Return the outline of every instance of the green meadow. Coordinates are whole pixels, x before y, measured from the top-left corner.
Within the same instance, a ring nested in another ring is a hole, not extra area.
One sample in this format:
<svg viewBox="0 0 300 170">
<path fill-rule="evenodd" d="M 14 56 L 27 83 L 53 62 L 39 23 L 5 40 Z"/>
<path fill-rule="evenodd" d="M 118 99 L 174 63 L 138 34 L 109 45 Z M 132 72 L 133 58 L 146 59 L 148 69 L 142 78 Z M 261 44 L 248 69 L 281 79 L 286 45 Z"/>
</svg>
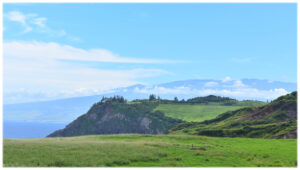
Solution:
<svg viewBox="0 0 300 170">
<path fill-rule="evenodd" d="M 236 105 L 232 106 L 228 106 L 210 103 L 208 104 L 161 104 L 153 110 L 155 111 L 158 110 L 164 112 L 166 116 L 183 120 L 188 121 L 194 121 L 198 122 L 215 118 L 215 117 L 224 112 L 236 110 L 246 106 L 238 106 Z"/>
<path fill-rule="evenodd" d="M 98 135 L 74 137 L 54 138 L 26 139 L 4 139 L 3 146 L 4 144 L 3 161 L 4 167 L 97 167 L 101 166 L 118 167 L 215 167 L 297 167 L 297 139 L 272 139 L 250 138 L 224 138 L 181 135 L 147 135 L 123 134 L 121 135 Z"/>
</svg>

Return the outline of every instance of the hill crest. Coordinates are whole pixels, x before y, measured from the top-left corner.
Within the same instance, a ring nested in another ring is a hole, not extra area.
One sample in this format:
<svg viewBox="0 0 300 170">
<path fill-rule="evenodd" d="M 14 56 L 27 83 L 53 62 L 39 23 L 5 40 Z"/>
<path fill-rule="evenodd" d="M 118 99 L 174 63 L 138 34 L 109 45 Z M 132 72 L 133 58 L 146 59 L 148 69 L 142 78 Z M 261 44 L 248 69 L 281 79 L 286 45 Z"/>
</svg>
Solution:
<svg viewBox="0 0 300 170">
<path fill-rule="evenodd" d="M 256 107 L 248 107 L 239 109 L 234 111 L 230 111 L 222 114 L 213 119 L 204 121 L 203 122 L 185 123 L 179 125 L 171 129 L 172 133 L 186 133 L 191 134 L 211 136 L 244 137 L 254 137 L 277 138 L 296 138 L 297 136 L 296 129 L 297 131 L 297 92 L 294 92 L 278 98 L 272 102 L 264 106 Z"/>
<path fill-rule="evenodd" d="M 114 101 L 110 98 L 94 104 L 91 108 L 86 114 L 82 115 L 68 125 L 63 129 L 56 131 L 47 137 L 68 136 L 76 136 L 92 134 L 108 134 L 131 133 L 154 134 L 160 134 L 165 133 L 176 124 L 183 122 L 182 120 L 165 117 L 164 114 L 159 111 L 153 112 L 151 111 L 157 106 L 157 102 L 152 102 L 132 103 L 130 104 L 125 101 Z"/>
</svg>

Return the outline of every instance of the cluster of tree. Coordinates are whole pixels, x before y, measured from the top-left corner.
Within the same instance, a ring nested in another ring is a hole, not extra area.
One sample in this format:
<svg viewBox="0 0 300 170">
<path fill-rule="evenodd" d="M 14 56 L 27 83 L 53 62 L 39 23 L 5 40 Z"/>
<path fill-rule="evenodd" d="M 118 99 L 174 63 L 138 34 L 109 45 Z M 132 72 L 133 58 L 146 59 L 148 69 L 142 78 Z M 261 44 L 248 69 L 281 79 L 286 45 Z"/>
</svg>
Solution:
<svg viewBox="0 0 300 170">
<path fill-rule="evenodd" d="M 156 97 L 154 94 L 150 94 L 149 97 L 149 101 L 152 101 L 158 99 L 159 100 L 160 99 L 159 95 L 157 99 Z"/>
<path fill-rule="evenodd" d="M 160 96 L 157 96 L 153 94 L 150 94 L 149 97 L 149 101 L 158 101 L 160 103 L 165 104 L 180 103 L 184 103 L 185 101 L 183 98 L 180 102 L 177 97 L 174 97 L 174 100 L 162 99 L 161 100 Z M 140 101 L 142 101 L 141 99 Z"/>
<path fill-rule="evenodd" d="M 202 103 L 206 104 L 212 102 L 216 102 L 220 103 L 221 102 L 225 104 L 223 105 L 232 105 L 237 103 L 237 100 L 227 97 L 222 97 L 211 95 L 204 97 L 197 97 L 190 99 L 189 99 L 185 101 L 184 99 L 180 100 L 176 97 L 175 96 L 173 100 L 163 99 L 160 98 L 160 97 L 153 94 L 150 94 L 149 99 L 149 101 L 159 101 L 159 103 L 167 104 L 178 103 L 194 104 L 198 103 Z"/>
<path fill-rule="evenodd" d="M 112 97 L 102 97 L 101 101 L 99 102 L 102 103 L 107 103 L 114 102 L 123 103 L 127 103 L 127 102 L 126 98 L 125 100 L 123 96 L 117 96 L 119 95 Z"/>
<path fill-rule="evenodd" d="M 212 102 L 221 102 L 225 104 L 223 105 L 232 105 L 237 103 L 237 100 L 226 97 L 222 97 L 211 95 L 204 97 L 197 97 L 189 99 L 185 101 L 184 99 L 180 100 L 176 97 L 175 96 L 173 100 L 165 99 L 161 99 L 160 96 L 157 96 L 153 94 L 150 94 L 148 100 L 146 99 L 137 99 L 132 101 L 135 102 L 139 102 L 146 103 L 150 101 L 153 102 L 157 102 L 163 104 L 172 104 L 176 103 L 187 104 L 200 104 L 198 103 L 206 104 Z M 114 102 L 123 103 L 127 103 L 127 100 L 122 96 L 117 96 L 119 95 L 112 97 L 103 97 L 99 103 L 107 103 Z"/>
<path fill-rule="evenodd" d="M 204 97 L 198 97 L 190 99 L 189 99 L 185 102 L 190 103 L 201 103 L 216 102 L 222 102 L 230 104 L 232 103 L 236 103 L 237 101 L 237 100 L 227 97 L 223 97 L 211 95 Z"/>
</svg>

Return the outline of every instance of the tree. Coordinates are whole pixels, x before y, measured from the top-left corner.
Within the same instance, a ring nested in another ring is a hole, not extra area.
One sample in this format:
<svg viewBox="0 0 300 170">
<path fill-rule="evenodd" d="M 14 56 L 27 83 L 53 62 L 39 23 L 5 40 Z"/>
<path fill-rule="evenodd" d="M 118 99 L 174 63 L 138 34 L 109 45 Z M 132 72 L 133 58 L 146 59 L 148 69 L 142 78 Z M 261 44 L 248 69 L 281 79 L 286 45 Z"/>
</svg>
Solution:
<svg viewBox="0 0 300 170">
<path fill-rule="evenodd" d="M 106 98 L 103 96 L 101 100 L 101 103 L 104 103 Z"/>
<path fill-rule="evenodd" d="M 174 101 L 177 103 L 178 102 L 178 98 L 176 97 L 174 97 Z"/>
<path fill-rule="evenodd" d="M 158 96 L 157 99 L 160 100 L 161 100 L 160 96 Z"/>
<path fill-rule="evenodd" d="M 149 99 L 149 101 L 155 100 L 156 98 L 157 97 L 153 94 L 150 94 Z"/>
<path fill-rule="evenodd" d="M 110 103 L 114 102 L 123 103 L 127 103 L 127 100 L 122 96 L 114 95 L 116 96 L 111 97 L 107 98 L 109 97 L 102 97 L 101 102 L 102 103 Z"/>
</svg>

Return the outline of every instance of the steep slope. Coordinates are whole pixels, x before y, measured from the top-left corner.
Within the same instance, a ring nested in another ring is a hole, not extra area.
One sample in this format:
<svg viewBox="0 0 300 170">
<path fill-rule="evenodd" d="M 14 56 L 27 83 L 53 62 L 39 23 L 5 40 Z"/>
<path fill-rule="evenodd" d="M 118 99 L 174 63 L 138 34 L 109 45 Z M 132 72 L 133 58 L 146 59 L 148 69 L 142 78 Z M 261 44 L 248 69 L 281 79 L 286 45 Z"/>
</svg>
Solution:
<svg viewBox="0 0 300 170">
<path fill-rule="evenodd" d="M 124 101 L 115 101 L 110 98 L 108 100 L 94 104 L 89 111 L 85 114 L 79 117 L 68 125 L 64 129 L 56 131 L 47 137 L 70 136 L 76 136 L 92 134 L 109 134 L 130 133 L 153 134 L 159 134 L 166 133 L 169 129 L 173 127 L 177 124 L 182 122 L 181 120 L 165 117 L 163 113 L 159 111 L 153 112 L 152 113 L 153 109 L 157 106 L 157 102 L 151 102 L 131 103 L 127 103 Z"/>
<path fill-rule="evenodd" d="M 277 138 L 296 138 L 297 136 L 296 129 L 297 131 L 297 92 L 294 92 L 287 95 L 282 96 L 270 103 L 264 106 L 258 107 L 248 107 L 239 109 L 234 111 L 230 111 L 222 114 L 213 119 L 197 123 L 183 123 L 171 129 L 171 133 L 184 133 L 202 135 L 210 136 L 247 137 L 254 137 Z"/>
</svg>

